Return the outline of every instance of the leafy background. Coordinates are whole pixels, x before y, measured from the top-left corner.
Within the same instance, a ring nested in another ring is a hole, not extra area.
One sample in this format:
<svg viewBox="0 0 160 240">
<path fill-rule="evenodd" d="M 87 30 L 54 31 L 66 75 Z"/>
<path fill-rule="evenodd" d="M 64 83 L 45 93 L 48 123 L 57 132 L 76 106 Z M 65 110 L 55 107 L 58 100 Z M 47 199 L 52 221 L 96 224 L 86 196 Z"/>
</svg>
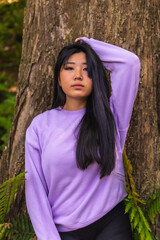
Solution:
<svg viewBox="0 0 160 240">
<path fill-rule="evenodd" d="M 8 134 L 11 128 L 12 119 L 14 110 L 14 106 L 15 102 L 17 86 L 18 70 L 21 55 L 22 39 L 23 19 L 24 13 L 24 9 L 26 0 L 13 1 L 0 0 L 0 156 L 7 142 L 8 138 Z"/>
</svg>

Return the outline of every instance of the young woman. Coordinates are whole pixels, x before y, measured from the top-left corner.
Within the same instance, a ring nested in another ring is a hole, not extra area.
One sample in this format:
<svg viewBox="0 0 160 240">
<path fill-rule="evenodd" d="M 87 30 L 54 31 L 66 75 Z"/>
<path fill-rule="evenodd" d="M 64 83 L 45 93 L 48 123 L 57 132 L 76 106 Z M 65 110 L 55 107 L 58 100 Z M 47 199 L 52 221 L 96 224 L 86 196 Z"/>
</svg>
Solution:
<svg viewBox="0 0 160 240">
<path fill-rule="evenodd" d="M 54 94 L 53 109 L 44 112 L 35 117 L 26 132 L 25 152 L 26 180 L 26 199 L 28 211 L 38 240 L 130 240 L 132 239 L 128 215 L 124 213 L 124 199 L 127 194 L 125 190 L 122 154 L 134 102 L 138 88 L 140 65 L 138 57 L 134 54 L 128 51 L 110 44 L 95 40 L 83 37 L 76 39 L 76 42 L 65 47 L 60 52 L 55 68 Z M 111 84 L 111 88 L 106 76 L 104 68 L 110 70 Z"/>
</svg>

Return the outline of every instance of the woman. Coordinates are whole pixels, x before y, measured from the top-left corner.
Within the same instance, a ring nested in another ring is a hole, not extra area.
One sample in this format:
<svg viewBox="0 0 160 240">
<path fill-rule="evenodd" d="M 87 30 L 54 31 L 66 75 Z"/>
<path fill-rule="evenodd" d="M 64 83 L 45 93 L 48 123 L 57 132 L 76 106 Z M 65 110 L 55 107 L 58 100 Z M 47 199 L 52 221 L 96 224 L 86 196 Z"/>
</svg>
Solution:
<svg viewBox="0 0 160 240">
<path fill-rule="evenodd" d="M 99 41 L 83 37 L 76 39 L 76 42 L 63 48 L 59 55 L 55 68 L 55 76 L 53 109 L 44 112 L 34 118 L 26 133 L 25 151 L 26 179 L 26 199 L 28 211 L 38 240 L 122 240 L 128 240 L 132 239 L 128 215 L 124 213 L 124 199 L 127 194 L 125 190 L 123 165 L 122 156 L 123 149 L 133 107 L 138 87 L 140 65 L 138 57 L 132 53 L 121 48 Z M 110 97 L 110 86 L 105 73 L 104 67 L 110 71 L 112 92 Z"/>
</svg>

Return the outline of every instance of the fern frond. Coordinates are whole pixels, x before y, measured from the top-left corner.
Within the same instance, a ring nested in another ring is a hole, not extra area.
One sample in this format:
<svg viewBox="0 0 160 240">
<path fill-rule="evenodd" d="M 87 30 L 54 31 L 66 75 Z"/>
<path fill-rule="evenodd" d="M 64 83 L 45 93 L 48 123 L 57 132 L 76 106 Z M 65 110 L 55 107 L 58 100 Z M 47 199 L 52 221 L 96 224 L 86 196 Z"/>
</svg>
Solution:
<svg viewBox="0 0 160 240">
<path fill-rule="evenodd" d="M 126 154 L 126 150 L 124 147 L 123 156 L 123 160 L 125 173 L 126 185 L 128 189 L 128 194 L 130 194 L 130 195 L 135 197 L 139 197 L 139 195 L 140 194 L 136 193 L 134 180 L 132 176 L 133 168 L 131 164 L 129 159 L 128 158 Z"/>
<path fill-rule="evenodd" d="M 131 226 L 132 232 L 137 231 L 139 235 L 140 240 L 152 240 L 152 237 L 150 233 L 151 231 L 150 227 L 147 220 L 144 215 L 141 209 L 137 204 L 138 203 L 134 202 L 134 198 L 128 201 L 127 200 L 126 207 L 126 212 L 128 212 Z M 136 238 L 135 238 L 136 240 L 138 239 Z"/>
<path fill-rule="evenodd" d="M 148 201 L 147 202 L 147 213 L 146 213 L 150 220 L 151 220 L 152 224 L 154 224 L 154 220 L 157 214 L 160 214 L 160 189 L 156 192 L 158 193 L 156 193 L 151 196 L 150 197 Z"/>
<path fill-rule="evenodd" d="M 11 204 L 14 198 L 14 195 L 17 193 L 19 185 L 21 185 L 23 181 L 24 183 L 25 177 L 25 172 L 21 173 L 15 177 L 12 178 L 3 183 L 0 187 L 0 223 L 4 223 L 6 215 L 8 214 L 10 210 Z"/>
<path fill-rule="evenodd" d="M 125 213 L 130 212 L 128 211 L 132 208 L 133 204 L 130 200 L 129 202 L 127 197 L 125 200 L 125 203 L 127 200 L 127 203 L 125 205 Z"/>
<path fill-rule="evenodd" d="M 151 231 L 151 229 L 148 222 L 143 213 L 140 207 L 138 205 L 137 207 L 141 220 L 143 223 L 144 228 L 148 230 L 150 233 Z"/>
<path fill-rule="evenodd" d="M 4 240 L 4 239 L 6 232 L 7 230 L 8 232 L 8 234 L 11 227 L 11 224 L 9 223 L 2 223 L 4 224 L 0 224 L 0 240 Z"/>
<path fill-rule="evenodd" d="M 5 237 L 9 240 L 26 240 L 37 239 L 35 234 L 31 223 L 29 219 L 25 216 L 21 216 L 14 219 L 11 219 L 11 223 L 7 224 L 8 223 L 0 224 L 3 225 L 3 232 L 2 239 L 0 236 L 0 240 L 5 238 L 3 237 Z M 0 232 L 1 234 L 1 230 Z"/>
<path fill-rule="evenodd" d="M 133 229 L 137 229 L 135 228 L 137 227 L 140 220 L 139 217 L 139 215 L 137 214 L 134 221 L 132 225 Z"/>
<path fill-rule="evenodd" d="M 137 192 L 136 194 L 135 185 L 132 175 L 132 170 L 133 172 L 132 166 L 126 154 L 126 150 L 124 148 L 123 156 L 123 160 L 125 172 L 126 185 L 126 189 L 128 193 L 128 196 L 125 200 L 126 208 L 125 206 L 125 210 L 126 214 L 128 212 L 131 225 L 131 226 L 133 233 L 136 233 L 136 238 L 134 239 L 147 240 L 152 240 L 152 237 L 150 233 L 151 231 L 150 227 L 147 220 L 144 215 L 141 209 L 138 205 L 138 203 L 145 204 L 146 204 L 144 200 L 139 199 L 139 195 Z"/>
<path fill-rule="evenodd" d="M 136 217 L 137 213 L 137 208 L 132 206 L 132 207 L 129 213 L 130 217 L 130 222 L 133 222 L 133 219 Z"/>
</svg>

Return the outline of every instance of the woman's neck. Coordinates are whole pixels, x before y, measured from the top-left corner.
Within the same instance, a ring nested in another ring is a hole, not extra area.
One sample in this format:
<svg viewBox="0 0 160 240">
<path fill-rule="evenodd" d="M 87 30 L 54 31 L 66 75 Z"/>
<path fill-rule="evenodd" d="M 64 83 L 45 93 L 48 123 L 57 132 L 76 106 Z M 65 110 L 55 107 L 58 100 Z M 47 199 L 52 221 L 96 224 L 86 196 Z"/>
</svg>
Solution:
<svg viewBox="0 0 160 240">
<path fill-rule="evenodd" d="M 80 110 L 86 107 L 86 101 L 82 102 L 73 101 L 68 103 L 67 100 L 65 104 L 62 108 L 65 110 L 72 111 Z"/>
</svg>

